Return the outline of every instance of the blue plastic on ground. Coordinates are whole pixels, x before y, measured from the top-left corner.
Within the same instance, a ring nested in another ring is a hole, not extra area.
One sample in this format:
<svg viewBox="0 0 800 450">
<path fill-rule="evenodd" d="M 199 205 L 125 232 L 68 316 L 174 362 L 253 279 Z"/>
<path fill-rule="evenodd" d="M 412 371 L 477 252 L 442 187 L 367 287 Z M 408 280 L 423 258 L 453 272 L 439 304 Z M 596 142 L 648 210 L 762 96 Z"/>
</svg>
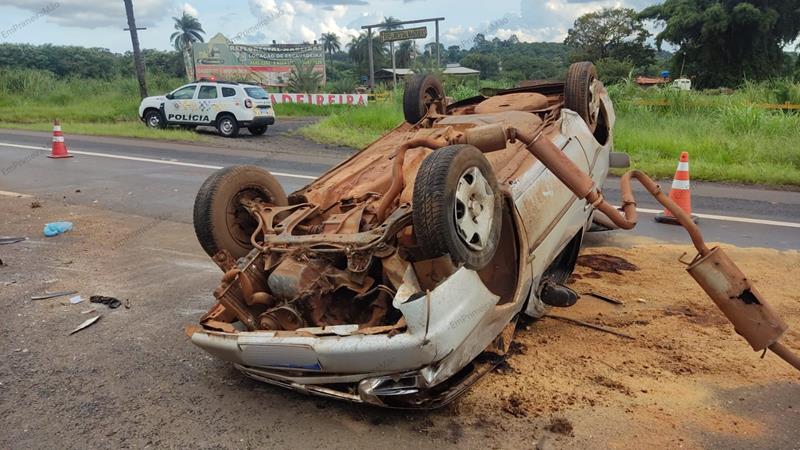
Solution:
<svg viewBox="0 0 800 450">
<path fill-rule="evenodd" d="M 49 223 L 44 226 L 43 232 L 46 237 L 53 237 L 73 229 L 73 223 L 64 221 L 65 222 L 57 222 Z"/>
</svg>

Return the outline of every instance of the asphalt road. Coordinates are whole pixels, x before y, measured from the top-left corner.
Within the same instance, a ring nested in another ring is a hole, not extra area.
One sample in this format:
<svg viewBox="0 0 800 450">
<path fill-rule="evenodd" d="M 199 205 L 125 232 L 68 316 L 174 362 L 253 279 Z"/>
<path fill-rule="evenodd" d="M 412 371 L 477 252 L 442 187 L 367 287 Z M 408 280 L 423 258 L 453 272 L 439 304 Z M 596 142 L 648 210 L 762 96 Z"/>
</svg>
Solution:
<svg viewBox="0 0 800 450">
<path fill-rule="evenodd" d="M 47 152 L 33 149 L 48 147 L 50 136 L 46 133 L 0 130 L 0 190 L 32 194 L 43 198 L 90 205 L 119 212 L 162 218 L 189 223 L 195 193 L 206 177 L 217 167 L 239 164 L 256 164 L 277 174 L 287 193 L 298 189 L 351 154 L 353 150 L 318 145 L 288 134 L 294 128 L 306 121 L 287 121 L 263 137 L 246 136 L 236 141 L 213 137 L 209 144 L 196 145 L 110 138 L 67 136 L 67 144 L 76 157 L 64 160 L 53 160 L 45 157 Z M 724 242 L 740 246 L 785 249 L 800 249 L 800 192 L 772 190 L 753 187 L 695 182 L 691 186 L 694 211 L 700 215 L 700 227 L 709 242 Z M 638 206 L 643 210 L 635 234 L 670 242 L 687 242 L 681 227 L 656 224 L 652 219 L 660 207 L 645 191 L 639 189 Z M 618 179 L 610 178 L 604 188 L 605 196 L 613 201 L 619 199 Z M 662 182 L 662 187 L 668 191 L 670 182 Z"/>
<path fill-rule="evenodd" d="M 307 397 L 252 381 L 188 343 L 181 326 L 195 322 L 209 305 L 220 274 L 191 235 L 191 213 L 195 192 L 214 168 L 234 164 L 258 164 L 276 173 L 288 192 L 295 190 L 351 154 L 351 150 L 321 146 L 286 134 L 303 121 L 289 121 L 260 138 L 245 136 L 234 141 L 212 138 L 208 146 L 66 135 L 67 143 L 75 158 L 59 160 L 46 159 L 49 134 L 0 130 L 0 190 L 41 198 L 44 207 L 31 210 L 28 199 L 4 199 L 0 233 L 32 236 L 28 242 L 0 247 L 5 264 L 0 272 L 0 363 L 0 413 L 5 419 L 0 431 L 0 448 L 406 448 L 563 448 L 612 447 L 615 441 L 638 447 L 636 439 L 649 440 L 676 426 L 676 418 L 654 403 L 659 422 L 647 422 L 636 415 L 656 401 L 643 391 L 636 411 L 579 400 L 575 409 L 563 412 L 577 425 L 572 436 L 546 431 L 552 412 L 521 417 L 503 411 L 475 418 L 466 402 L 427 414 L 380 410 Z M 725 220 L 703 219 L 700 224 L 708 239 L 742 245 L 800 249 L 800 193 L 710 184 L 694 183 L 694 201 L 698 213 L 727 216 Z M 679 422 L 680 440 L 670 441 L 670 447 L 683 446 L 684 436 L 708 448 L 790 448 L 797 442 L 792 405 L 797 389 L 788 377 L 785 382 L 752 386 L 752 390 L 724 392 L 709 399 L 700 397 L 695 417 L 702 417 L 715 401 L 720 409 L 741 408 L 735 415 L 719 416 L 737 432 L 714 434 Z M 65 298 L 44 302 L 30 301 L 31 294 L 74 288 L 84 296 L 102 294 L 132 299 L 132 309 L 100 310 L 104 318 L 90 329 L 68 337 L 68 333 L 88 317 L 81 312 L 91 307 L 87 302 L 72 306 Z M 652 223 L 652 214 L 644 213 L 637 233 L 667 241 L 687 242 L 680 228 Z M 75 231 L 51 240 L 40 236 L 44 220 L 73 220 L 79 224 Z M 606 362 L 558 358 L 575 364 L 577 384 L 588 370 L 604 370 Z M 626 244 L 623 232 L 595 233 L 591 241 L 599 245 Z M 537 345 L 568 339 L 569 330 L 578 334 L 591 331 L 554 327 Z M 742 417 L 766 422 L 765 435 L 749 434 Z M 707 390 L 704 379 L 675 374 L 674 380 Z M 613 178 L 604 191 L 611 200 L 619 198 Z M 640 208 L 656 210 L 658 205 L 640 194 Z M 742 218 L 786 223 L 777 225 L 738 222 Z M 554 362 L 543 358 L 541 368 L 547 372 Z M 709 388 L 723 387 L 728 380 L 715 380 Z M 541 358 L 532 343 L 528 358 Z M 548 323 L 532 324 L 532 335 Z M 631 303 L 630 310 L 653 307 Z M 667 411 L 686 411 L 666 404 Z"/>
</svg>

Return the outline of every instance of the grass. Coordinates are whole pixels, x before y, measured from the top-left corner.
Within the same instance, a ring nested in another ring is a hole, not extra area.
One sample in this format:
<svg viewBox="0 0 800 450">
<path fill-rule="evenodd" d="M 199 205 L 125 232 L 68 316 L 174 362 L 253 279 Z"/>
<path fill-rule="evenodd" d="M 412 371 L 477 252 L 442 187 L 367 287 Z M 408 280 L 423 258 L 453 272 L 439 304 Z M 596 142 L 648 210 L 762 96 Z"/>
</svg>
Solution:
<svg viewBox="0 0 800 450">
<path fill-rule="evenodd" d="M 391 129 L 403 122 L 402 108 L 396 98 L 382 103 L 373 103 L 366 107 L 348 108 L 334 111 L 319 122 L 304 127 L 298 130 L 298 134 L 314 141 L 327 144 L 342 145 L 361 149 Z"/>
<path fill-rule="evenodd" d="M 791 82 L 771 82 L 759 84 L 749 84 L 731 95 L 695 92 L 678 92 L 671 90 L 642 90 L 635 86 L 613 86 L 609 88 L 616 107 L 615 148 L 631 155 L 632 165 L 658 178 L 671 178 L 674 174 L 681 151 L 690 152 L 692 178 L 700 180 L 775 185 L 800 186 L 800 115 L 757 108 L 753 103 L 800 102 L 800 97 L 795 98 L 785 93 L 800 92 Z M 333 112 L 318 123 L 300 129 L 298 133 L 317 142 L 363 148 L 403 121 L 399 98 L 383 104 L 370 104 L 367 108 L 349 109 Z M 668 106 L 652 106 L 647 103 L 664 103 Z M 465 91 L 463 97 L 474 93 Z"/>
<path fill-rule="evenodd" d="M 205 142 L 209 140 L 206 136 L 192 131 L 173 128 L 165 129 L 152 129 L 147 127 L 139 120 L 135 122 L 92 123 L 86 122 L 74 122 L 62 121 L 62 127 L 66 136 L 67 143 L 69 143 L 69 134 L 86 135 L 151 139 L 196 142 Z M 53 128 L 52 123 L 16 123 L 0 122 L 0 128 L 51 132 Z"/>
<path fill-rule="evenodd" d="M 683 92 L 666 89 L 641 90 L 631 80 L 609 87 L 617 114 L 615 133 L 615 147 L 631 155 L 633 165 L 659 178 L 672 177 L 681 150 L 690 152 L 693 179 L 775 185 L 800 186 L 800 114 L 766 110 L 753 106 L 762 103 L 800 103 L 800 85 L 792 80 L 779 79 L 760 83 L 747 83 L 735 92 Z M 50 72 L 0 69 L 0 128 L 51 131 L 54 117 L 62 120 L 66 133 L 189 141 L 203 141 L 205 137 L 194 132 L 174 129 L 154 130 L 146 128 L 137 118 L 139 99 L 137 82 L 133 79 L 98 80 L 56 79 Z M 322 143 L 362 148 L 402 122 L 402 91 L 383 102 L 374 102 L 365 107 L 332 106 L 320 107 L 302 104 L 275 104 L 278 121 L 281 117 L 322 116 L 321 122 L 298 129 L 297 134 Z M 147 84 L 151 93 L 163 93 L 183 84 L 182 80 L 151 76 Z M 478 94 L 470 85 L 448 86 L 448 92 L 457 100 Z"/>
</svg>

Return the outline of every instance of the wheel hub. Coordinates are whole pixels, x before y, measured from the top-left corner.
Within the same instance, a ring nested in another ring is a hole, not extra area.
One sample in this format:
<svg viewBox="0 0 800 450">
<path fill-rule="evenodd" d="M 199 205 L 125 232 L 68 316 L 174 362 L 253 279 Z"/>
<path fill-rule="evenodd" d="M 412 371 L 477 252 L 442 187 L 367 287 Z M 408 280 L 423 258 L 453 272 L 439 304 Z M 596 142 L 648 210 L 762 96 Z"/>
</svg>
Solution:
<svg viewBox="0 0 800 450">
<path fill-rule="evenodd" d="M 470 248 L 476 250 L 482 250 L 488 241 L 492 227 L 494 204 L 495 198 L 489 183 L 477 167 L 470 167 L 460 177 L 456 191 L 456 198 L 454 210 L 455 223 L 458 234 L 462 241 Z"/>
</svg>

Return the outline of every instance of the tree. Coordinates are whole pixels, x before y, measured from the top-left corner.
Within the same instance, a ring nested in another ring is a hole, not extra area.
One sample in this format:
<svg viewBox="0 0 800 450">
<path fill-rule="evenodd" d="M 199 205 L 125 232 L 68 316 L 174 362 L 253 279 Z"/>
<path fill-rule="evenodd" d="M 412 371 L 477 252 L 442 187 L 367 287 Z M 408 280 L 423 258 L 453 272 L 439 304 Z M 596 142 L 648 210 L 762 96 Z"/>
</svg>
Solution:
<svg viewBox="0 0 800 450">
<path fill-rule="evenodd" d="M 173 17 L 174 22 L 174 27 L 177 31 L 169 37 L 175 49 L 187 55 L 191 62 L 191 54 L 192 44 L 196 42 L 204 42 L 204 37 L 200 34 L 206 34 L 198 19 L 187 12 L 183 12 L 181 18 Z M 192 78 L 195 76 L 189 72 L 190 67 L 186 67 L 187 77 Z"/>
<path fill-rule="evenodd" d="M 312 61 L 296 60 L 293 66 L 293 69 L 289 76 L 288 85 L 291 92 L 298 93 L 317 93 L 322 82 L 322 75 L 318 72 L 314 72 L 314 65 Z"/>
<path fill-rule="evenodd" d="M 396 51 L 396 62 L 398 67 L 402 67 L 407 68 L 412 66 L 414 60 L 418 54 L 418 50 L 413 40 L 409 40 L 407 41 L 402 41 L 399 45 Z"/>
<path fill-rule="evenodd" d="M 358 70 L 362 73 L 368 71 L 368 53 L 369 39 L 366 33 L 362 33 L 354 38 L 347 44 L 348 54 L 353 62 L 356 64 Z M 373 36 L 372 43 L 373 51 L 373 55 L 376 67 L 381 67 L 386 50 L 384 45 L 380 41 Z"/>
<path fill-rule="evenodd" d="M 476 53 L 472 53 L 461 59 L 461 65 L 467 67 L 479 70 L 482 78 L 490 78 L 497 74 L 499 70 L 499 61 L 498 57 L 491 54 Z"/>
<path fill-rule="evenodd" d="M 701 87 L 736 86 L 746 79 L 761 80 L 782 73 L 788 61 L 782 47 L 796 40 L 800 31 L 800 11 L 797 0 L 753 0 L 747 1 L 725 0 L 666 0 L 662 3 L 649 7 L 640 14 L 642 18 L 654 20 L 664 28 L 656 37 L 656 43 L 659 49 L 664 41 L 679 47 L 672 60 L 673 71 L 678 74 L 683 66 L 685 73 L 694 78 L 694 84 Z"/>
<path fill-rule="evenodd" d="M 341 50 L 341 43 L 338 35 L 332 32 L 327 33 L 323 33 L 321 36 L 321 43 L 322 41 L 324 51 L 328 53 L 328 55 L 332 57 L 333 54 Z"/>
<path fill-rule="evenodd" d="M 625 8 L 604 8 L 596 12 L 585 14 L 577 19 L 569 31 L 564 43 L 573 49 L 571 57 L 573 61 L 580 61 L 584 60 L 595 61 L 606 58 L 613 58 L 620 61 L 628 60 L 638 67 L 642 68 L 647 67 L 654 62 L 655 50 L 646 43 L 651 34 L 633 9 Z"/>
</svg>

